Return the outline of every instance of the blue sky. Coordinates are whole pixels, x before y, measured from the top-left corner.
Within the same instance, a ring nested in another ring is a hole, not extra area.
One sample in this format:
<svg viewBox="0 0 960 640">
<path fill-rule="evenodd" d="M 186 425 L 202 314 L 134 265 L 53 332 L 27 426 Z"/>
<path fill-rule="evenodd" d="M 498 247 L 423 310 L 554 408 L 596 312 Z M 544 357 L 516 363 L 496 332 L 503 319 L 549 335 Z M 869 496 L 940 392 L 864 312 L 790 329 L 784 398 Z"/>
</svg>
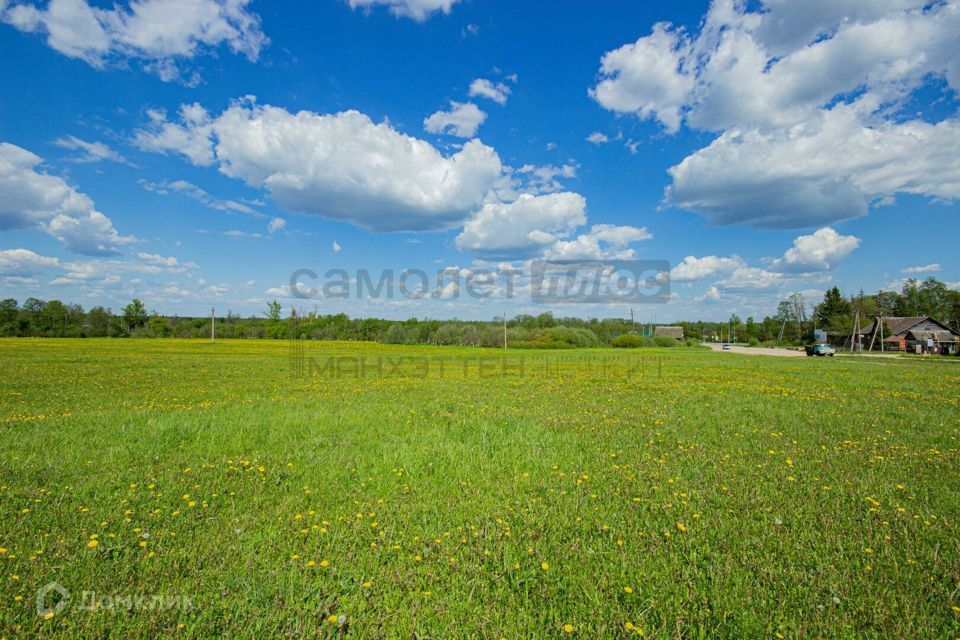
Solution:
<svg viewBox="0 0 960 640">
<path fill-rule="evenodd" d="M 238 0 L 144 0 L 123 2 L 0 0 L 0 296 L 62 300 L 119 307 L 135 296 L 160 313 L 263 313 L 270 299 L 301 308 L 354 315 L 486 318 L 503 313 L 552 311 L 561 315 L 626 316 L 624 304 L 537 305 L 522 286 L 509 300 L 501 290 L 482 301 L 441 286 L 474 270 L 523 269 L 536 259 L 663 260 L 670 262 L 670 303 L 638 307 L 638 317 L 668 320 L 773 314 L 778 300 L 799 291 L 814 302 L 829 285 L 850 292 L 898 287 L 902 278 L 935 276 L 957 287 L 960 277 L 954 228 L 960 187 L 960 125 L 956 90 L 960 87 L 960 4 L 903 0 L 786 2 L 552 2 L 493 3 L 480 0 L 325 0 L 273 3 Z M 451 269 L 435 296 L 370 299 L 295 298 L 289 291 L 290 274 L 298 268 L 371 272 Z"/>
</svg>

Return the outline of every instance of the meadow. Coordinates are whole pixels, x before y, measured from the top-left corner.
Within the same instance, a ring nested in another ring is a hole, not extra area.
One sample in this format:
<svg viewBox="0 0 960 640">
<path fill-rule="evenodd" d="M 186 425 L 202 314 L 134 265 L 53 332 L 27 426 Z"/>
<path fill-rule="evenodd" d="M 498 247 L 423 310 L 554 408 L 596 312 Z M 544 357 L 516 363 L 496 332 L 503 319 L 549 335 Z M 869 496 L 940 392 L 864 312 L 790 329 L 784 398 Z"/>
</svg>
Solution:
<svg viewBox="0 0 960 640">
<path fill-rule="evenodd" d="M 328 342 L 144 340 L 0 339 L 0 638 L 172 637 L 327 638 L 960 638 L 960 367 L 955 362 L 913 359 L 755 357 L 690 349 L 531 351 Z"/>
</svg>

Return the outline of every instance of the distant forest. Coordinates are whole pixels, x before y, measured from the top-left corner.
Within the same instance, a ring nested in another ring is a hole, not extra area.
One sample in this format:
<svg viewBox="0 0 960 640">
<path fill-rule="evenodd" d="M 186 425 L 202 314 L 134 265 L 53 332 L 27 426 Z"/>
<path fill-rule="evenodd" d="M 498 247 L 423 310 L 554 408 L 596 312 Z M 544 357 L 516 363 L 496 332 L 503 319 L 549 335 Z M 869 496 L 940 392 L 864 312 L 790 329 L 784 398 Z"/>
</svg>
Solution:
<svg viewBox="0 0 960 640">
<path fill-rule="evenodd" d="M 508 345 L 519 348 L 565 348 L 603 346 L 673 346 L 707 340 L 737 341 L 754 345 L 767 344 L 798 345 L 812 341 L 814 328 L 823 329 L 836 338 L 852 334 L 855 314 L 859 312 L 864 328 L 874 316 L 931 316 L 956 328 L 960 317 L 960 294 L 932 277 L 922 281 L 908 280 L 900 291 L 845 296 L 835 287 L 827 291 L 822 300 L 808 300 L 796 293 L 780 303 L 775 314 L 761 319 L 732 316 L 725 322 L 677 321 L 669 324 L 683 327 L 687 339 L 680 344 L 672 338 L 652 337 L 652 326 L 619 319 L 557 317 L 548 312 L 537 315 L 519 315 L 507 320 Z M 244 338 L 378 341 L 382 343 L 456 345 L 498 347 L 503 345 L 503 318 L 486 321 L 412 319 L 401 321 L 372 318 L 351 318 L 345 314 L 319 315 L 312 313 L 300 316 L 292 309 L 285 314 L 281 304 L 273 300 L 260 316 L 243 317 L 230 313 L 216 318 L 216 335 L 220 338 Z M 142 301 L 134 300 L 117 313 L 98 305 L 86 311 L 80 305 L 29 298 L 21 306 L 16 299 L 0 300 L 0 337 L 78 337 L 209 338 L 211 318 L 167 316 L 148 311 Z"/>
</svg>

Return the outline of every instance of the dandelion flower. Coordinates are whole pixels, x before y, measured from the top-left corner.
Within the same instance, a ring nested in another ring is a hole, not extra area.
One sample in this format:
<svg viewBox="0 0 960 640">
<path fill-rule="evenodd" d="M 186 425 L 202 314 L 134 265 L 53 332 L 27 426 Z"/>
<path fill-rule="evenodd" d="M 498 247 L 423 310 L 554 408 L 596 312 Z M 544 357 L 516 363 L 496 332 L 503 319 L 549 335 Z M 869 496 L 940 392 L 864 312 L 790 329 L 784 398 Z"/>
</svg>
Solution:
<svg viewBox="0 0 960 640">
<path fill-rule="evenodd" d="M 98 546 L 99 542 L 95 539 L 88 541 L 86 546 L 89 548 L 94 548 Z"/>
<path fill-rule="evenodd" d="M 542 570 L 544 571 L 548 571 L 550 567 L 548 563 L 547 562 L 543 562 L 541 565 Z"/>
<path fill-rule="evenodd" d="M 564 625 L 563 630 L 568 634 L 572 633 L 574 629 L 573 625 L 568 623 Z"/>
</svg>

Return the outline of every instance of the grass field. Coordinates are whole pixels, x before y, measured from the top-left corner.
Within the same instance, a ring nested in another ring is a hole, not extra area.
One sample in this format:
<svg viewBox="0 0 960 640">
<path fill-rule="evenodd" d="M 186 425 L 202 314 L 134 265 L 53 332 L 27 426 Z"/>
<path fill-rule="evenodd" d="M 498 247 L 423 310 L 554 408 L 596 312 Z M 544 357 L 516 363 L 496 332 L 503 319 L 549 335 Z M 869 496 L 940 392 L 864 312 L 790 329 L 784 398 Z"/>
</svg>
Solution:
<svg viewBox="0 0 960 640">
<path fill-rule="evenodd" d="M 11 340 L 0 342 L 0 638 L 160 637 L 555 638 L 807 638 L 952 638 L 960 636 L 960 366 L 944 361 L 763 358 L 689 350 L 532 352 L 400 347 L 352 343 L 311 343 L 294 352 L 282 341 Z M 53 581 L 69 591 L 68 599 L 51 591 L 38 615 L 36 591 Z"/>
</svg>

